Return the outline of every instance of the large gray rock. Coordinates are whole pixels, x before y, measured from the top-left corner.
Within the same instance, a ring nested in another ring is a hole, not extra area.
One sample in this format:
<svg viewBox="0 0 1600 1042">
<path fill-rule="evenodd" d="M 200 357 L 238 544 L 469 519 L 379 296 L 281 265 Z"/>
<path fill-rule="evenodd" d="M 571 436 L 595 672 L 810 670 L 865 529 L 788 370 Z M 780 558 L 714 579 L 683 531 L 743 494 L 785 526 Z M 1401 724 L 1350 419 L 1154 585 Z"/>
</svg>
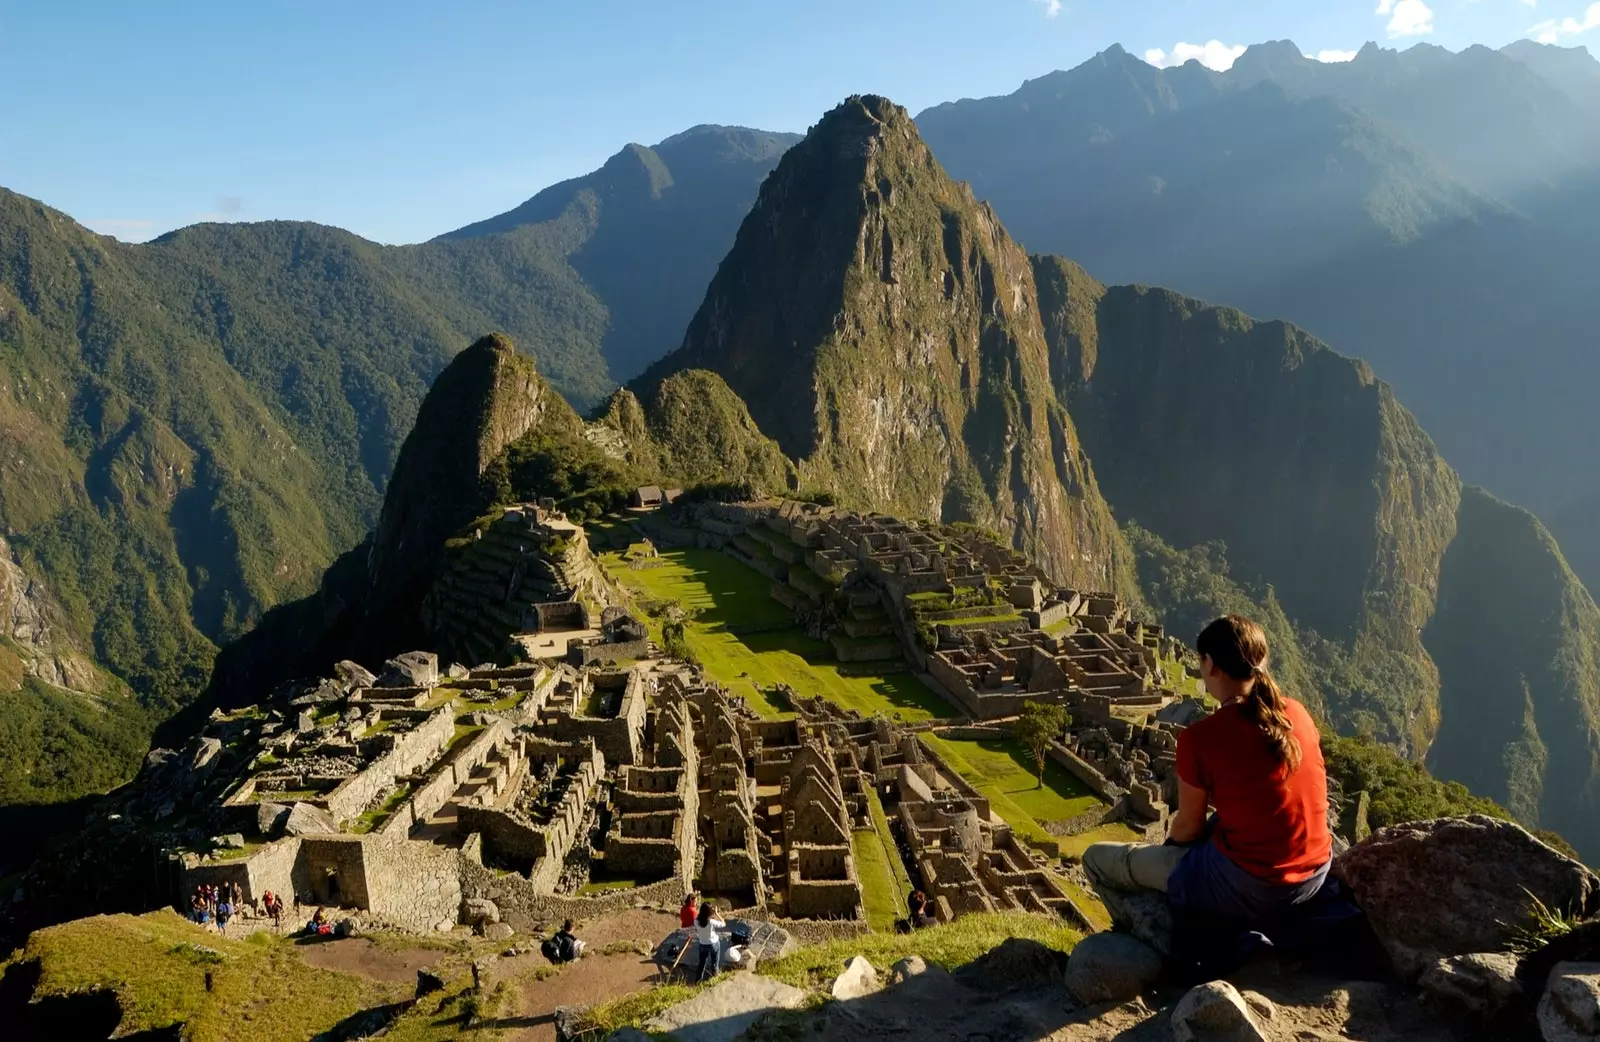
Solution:
<svg viewBox="0 0 1600 1042">
<path fill-rule="evenodd" d="M 645 1025 L 646 1031 L 669 1034 L 676 1042 L 733 1042 L 762 1016 L 776 1009 L 793 1009 L 801 1005 L 807 996 L 805 991 L 768 978 L 749 973 L 734 973 L 699 992 L 695 997 L 668 1009 Z"/>
<path fill-rule="evenodd" d="M 313 805 L 301 802 L 297 802 L 293 805 L 284 821 L 283 830 L 289 836 L 324 835 L 338 834 L 339 830 L 338 823 L 334 821 L 327 811 Z"/>
<path fill-rule="evenodd" d="M 1469 1018 L 1487 1023 L 1496 1020 L 1509 1011 L 1523 998 L 1523 990 L 1516 977 L 1518 957 L 1509 953 L 1475 953 L 1436 960 L 1420 977 L 1418 986 L 1441 1006 Z"/>
<path fill-rule="evenodd" d="M 497 905 L 493 901 L 483 898 L 468 898 L 463 902 L 462 915 L 462 921 L 467 924 L 479 927 L 500 922 L 500 912 Z"/>
<path fill-rule="evenodd" d="M 1515 824 L 1479 815 L 1404 824 L 1382 829 L 1335 861 L 1335 874 L 1349 886 L 1401 975 L 1412 980 L 1440 959 L 1458 955 L 1512 950 L 1520 932 L 1531 926 L 1534 899 L 1551 909 L 1586 917 L 1600 909 L 1600 877 L 1546 845 Z"/>
<path fill-rule="evenodd" d="M 347 692 L 362 688 L 370 688 L 377 682 L 374 674 L 354 661 L 344 660 L 335 664 L 333 671 L 334 675 Z"/>
<path fill-rule="evenodd" d="M 514 927 L 504 922 L 495 922 L 487 925 L 483 931 L 483 936 L 492 941 L 502 941 L 509 940 L 515 933 Z"/>
<path fill-rule="evenodd" d="M 1066 988 L 1078 1001 L 1088 1005 L 1127 1001 L 1143 993 L 1161 976 L 1162 958 L 1152 947 L 1131 936 L 1119 933 L 1098 933 L 1081 940 L 1072 951 L 1066 970 Z"/>
<path fill-rule="evenodd" d="M 890 977 L 892 983 L 899 983 L 914 977 L 922 975 L 928 972 L 929 966 L 921 956 L 915 955 L 909 955 L 895 962 L 891 968 Z"/>
<path fill-rule="evenodd" d="M 1116 929 L 1142 941 L 1164 957 L 1171 956 L 1173 945 L 1173 918 L 1171 909 L 1165 894 L 1149 891 L 1129 893 L 1105 888 L 1097 888 L 1096 893 L 1106 907 Z"/>
<path fill-rule="evenodd" d="M 1170 1017 L 1175 1042 L 1270 1042 L 1271 1037 L 1263 1026 L 1261 1013 L 1270 1014 L 1270 1006 L 1258 998 L 1262 1008 L 1259 1012 L 1230 984 L 1224 981 L 1214 981 L 1191 988 L 1173 1008 Z"/>
<path fill-rule="evenodd" d="M 291 812 L 291 808 L 286 805 L 268 802 L 258 804 L 257 817 L 257 829 L 260 834 L 267 838 L 274 838 L 285 824 Z"/>
<path fill-rule="evenodd" d="M 1544 994 L 1538 1006 L 1538 1022 L 1544 1042 L 1594 1042 L 1600 1038 L 1600 963 L 1582 963 L 1567 962 L 1557 964 L 1552 971 Z"/>
<path fill-rule="evenodd" d="M 833 999 L 843 1001 L 862 998 L 879 990 L 881 986 L 876 969 L 863 957 L 858 955 L 846 960 L 843 971 L 830 985 L 830 994 Z"/>
<path fill-rule="evenodd" d="M 192 769 L 196 771 L 205 771 L 213 766 L 223 747 L 222 742 L 214 737 L 202 737 L 198 741 L 191 763 Z"/>
<path fill-rule="evenodd" d="M 414 651 L 401 654 L 387 661 L 376 686 L 385 688 L 432 687 L 439 681 L 437 656 L 431 652 Z"/>
</svg>

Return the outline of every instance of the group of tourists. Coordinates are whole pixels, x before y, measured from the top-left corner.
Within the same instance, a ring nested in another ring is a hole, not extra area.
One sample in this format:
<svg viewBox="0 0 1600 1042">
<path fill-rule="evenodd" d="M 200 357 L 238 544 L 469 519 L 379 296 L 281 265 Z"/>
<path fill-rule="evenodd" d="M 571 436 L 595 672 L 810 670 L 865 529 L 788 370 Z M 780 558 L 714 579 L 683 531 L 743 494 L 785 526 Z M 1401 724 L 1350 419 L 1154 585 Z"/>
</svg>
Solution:
<svg viewBox="0 0 1600 1042">
<path fill-rule="evenodd" d="M 231 884 L 204 884 L 196 887 L 190 902 L 190 917 L 193 922 L 203 925 L 215 924 L 220 931 L 226 933 L 227 926 L 244 904 L 243 891 L 236 882 Z"/>
<path fill-rule="evenodd" d="M 696 981 L 704 982 L 715 975 L 724 959 L 733 963 L 741 962 L 742 954 L 736 945 L 724 950 L 724 931 L 728 924 L 718 916 L 714 905 L 709 901 L 697 904 L 695 893 L 689 893 L 680 907 L 680 927 L 690 934 L 685 940 L 685 952 L 691 937 L 698 947 L 699 965 Z"/>
<path fill-rule="evenodd" d="M 284 908 L 281 897 L 269 890 L 264 893 L 257 909 L 246 897 L 242 888 L 237 882 L 220 884 L 201 884 L 194 889 L 189 904 L 189 918 L 195 923 L 208 926 L 213 925 L 225 933 L 230 922 L 244 915 L 262 915 L 271 920 L 275 929 L 281 928 L 281 920 Z"/>
</svg>

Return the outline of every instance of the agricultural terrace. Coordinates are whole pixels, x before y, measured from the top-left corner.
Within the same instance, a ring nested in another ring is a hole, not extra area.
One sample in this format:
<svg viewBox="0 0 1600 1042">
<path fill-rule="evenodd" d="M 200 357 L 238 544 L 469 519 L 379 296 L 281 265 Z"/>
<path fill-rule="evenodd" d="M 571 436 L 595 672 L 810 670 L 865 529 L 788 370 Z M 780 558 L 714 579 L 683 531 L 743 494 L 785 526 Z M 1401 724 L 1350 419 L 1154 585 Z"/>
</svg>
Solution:
<svg viewBox="0 0 1600 1042">
<path fill-rule="evenodd" d="M 769 598 L 770 579 L 731 558 L 712 550 L 684 549 L 668 551 L 637 568 L 617 553 L 605 553 L 600 558 L 612 577 L 635 593 L 642 608 L 653 602 L 675 602 L 695 614 L 686 627 L 684 638 L 710 678 L 746 698 L 758 712 L 771 716 L 784 712 L 758 689 L 785 683 L 804 695 L 819 694 L 840 706 L 869 716 L 879 712 L 908 723 L 957 716 L 953 707 L 906 670 L 878 664 L 838 664 L 829 644 L 807 637 L 795 624 L 790 610 Z M 661 619 L 647 617 L 654 638 L 660 640 Z"/>
<path fill-rule="evenodd" d="M 1077 817 L 1097 807 L 1101 801 L 1076 778 L 1051 760 L 1047 761 L 1043 788 L 1038 787 L 1032 758 L 1012 739 L 949 739 L 930 734 L 921 737 L 952 768 L 990 800 L 993 807 L 1022 838 L 1047 843 L 1056 841 L 1043 828 L 1044 823 Z"/>
</svg>

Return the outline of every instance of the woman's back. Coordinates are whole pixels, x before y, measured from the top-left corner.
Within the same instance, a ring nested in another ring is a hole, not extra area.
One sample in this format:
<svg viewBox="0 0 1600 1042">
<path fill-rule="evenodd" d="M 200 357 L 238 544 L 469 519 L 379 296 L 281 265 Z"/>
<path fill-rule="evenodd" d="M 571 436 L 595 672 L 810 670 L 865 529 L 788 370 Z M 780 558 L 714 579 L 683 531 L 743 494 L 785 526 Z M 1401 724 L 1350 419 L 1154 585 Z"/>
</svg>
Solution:
<svg viewBox="0 0 1600 1042">
<path fill-rule="evenodd" d="M 1238 703 L 1231 704 L 1179 733 L 1176 768 L 1182 781 L 1207 791 L 1217 813 L 1213 842 L 1232 862 L 1259 878 L 1275 883 L 1297 883 L 1311 877 L 1331 856 L 1326 774 L 1316 725 L 1301 702 L 1285 698 L 1286 712 L 1302 756 L 1299 766 L 1291 771 Z"/>
</svg>

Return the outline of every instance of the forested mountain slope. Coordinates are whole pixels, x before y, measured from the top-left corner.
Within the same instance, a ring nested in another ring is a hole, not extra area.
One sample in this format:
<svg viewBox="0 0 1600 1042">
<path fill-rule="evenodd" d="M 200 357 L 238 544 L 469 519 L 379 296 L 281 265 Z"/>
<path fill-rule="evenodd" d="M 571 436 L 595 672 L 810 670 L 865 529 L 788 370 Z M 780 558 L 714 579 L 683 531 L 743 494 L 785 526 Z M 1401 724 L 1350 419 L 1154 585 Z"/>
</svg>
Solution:
<svg viewBox="0 0 1600 1042">
<path fill-rule="evenodd" d="M 704 126 L 649 149 L 632 145 L 591 177 L 554 187 L 505 217 L 419 246 L 383 247 L 334 228 L 291 222 L 194 226 L 135 247 L 97 236 L 38 202 L 0 190 L 0 526 L 19 572 L 44 592 L 59 641 L 106 668 L 58 689 L 36 676 L 21 691 L 0 766 L 0 803 L 62 797 L 105 786 L 137 763 L 138 736 L 102 757 L 107 734 L 138 735 L 204 687 L 217 648 L 251 628 L 271 606 L 314 591 L 325 568 L 373 524 L 400 446 L 428 386 L 459 349 L 493 328 L 513 333 L 561 393 L 587 408 L 615 387 L 606 360 L 659 356 L 676 340 L 763 177 L 790 138 Z M 26 769 L 49 747 L 51 761 L 101 764 L 94 771 Z"/>
<path fill-rule="evenodd" d="M 968 179 L 1030 250 L 1068 254 L 1106 281 L 1157 284 L 1258 315 L 1281 317 L 1360 355 L 1397 391 L 1468 479 L 1551 517 L 1600 492 L 1585 446 L 1600 440 L 1600 416 L 1586 392 L 1600 374 L 1593 344 L 1600 311 L 1585 282 L 1600 249 L 1600 65 L 1585 52 L 1523 42 L 1498 53 L 1477 46 L 1457 54 L 1424 44 L 1399 53 L 1369 44 L 1352 63 L 1319 64 L 1282 42 L 1252 47 L 1224 74 L 1193 64 L 1159 71 L 1116 47 L 1075 69 L 1031 80 L 1010 96 L 938 105 L 917 117 L 929 144 L 952 175 Z M 1566 526 L 1570 539 L 1600 542 L 1592 526 Z M 1575 555 L 1584 562 L 1600 556 L 1585 545 Z"/>
</svg>

